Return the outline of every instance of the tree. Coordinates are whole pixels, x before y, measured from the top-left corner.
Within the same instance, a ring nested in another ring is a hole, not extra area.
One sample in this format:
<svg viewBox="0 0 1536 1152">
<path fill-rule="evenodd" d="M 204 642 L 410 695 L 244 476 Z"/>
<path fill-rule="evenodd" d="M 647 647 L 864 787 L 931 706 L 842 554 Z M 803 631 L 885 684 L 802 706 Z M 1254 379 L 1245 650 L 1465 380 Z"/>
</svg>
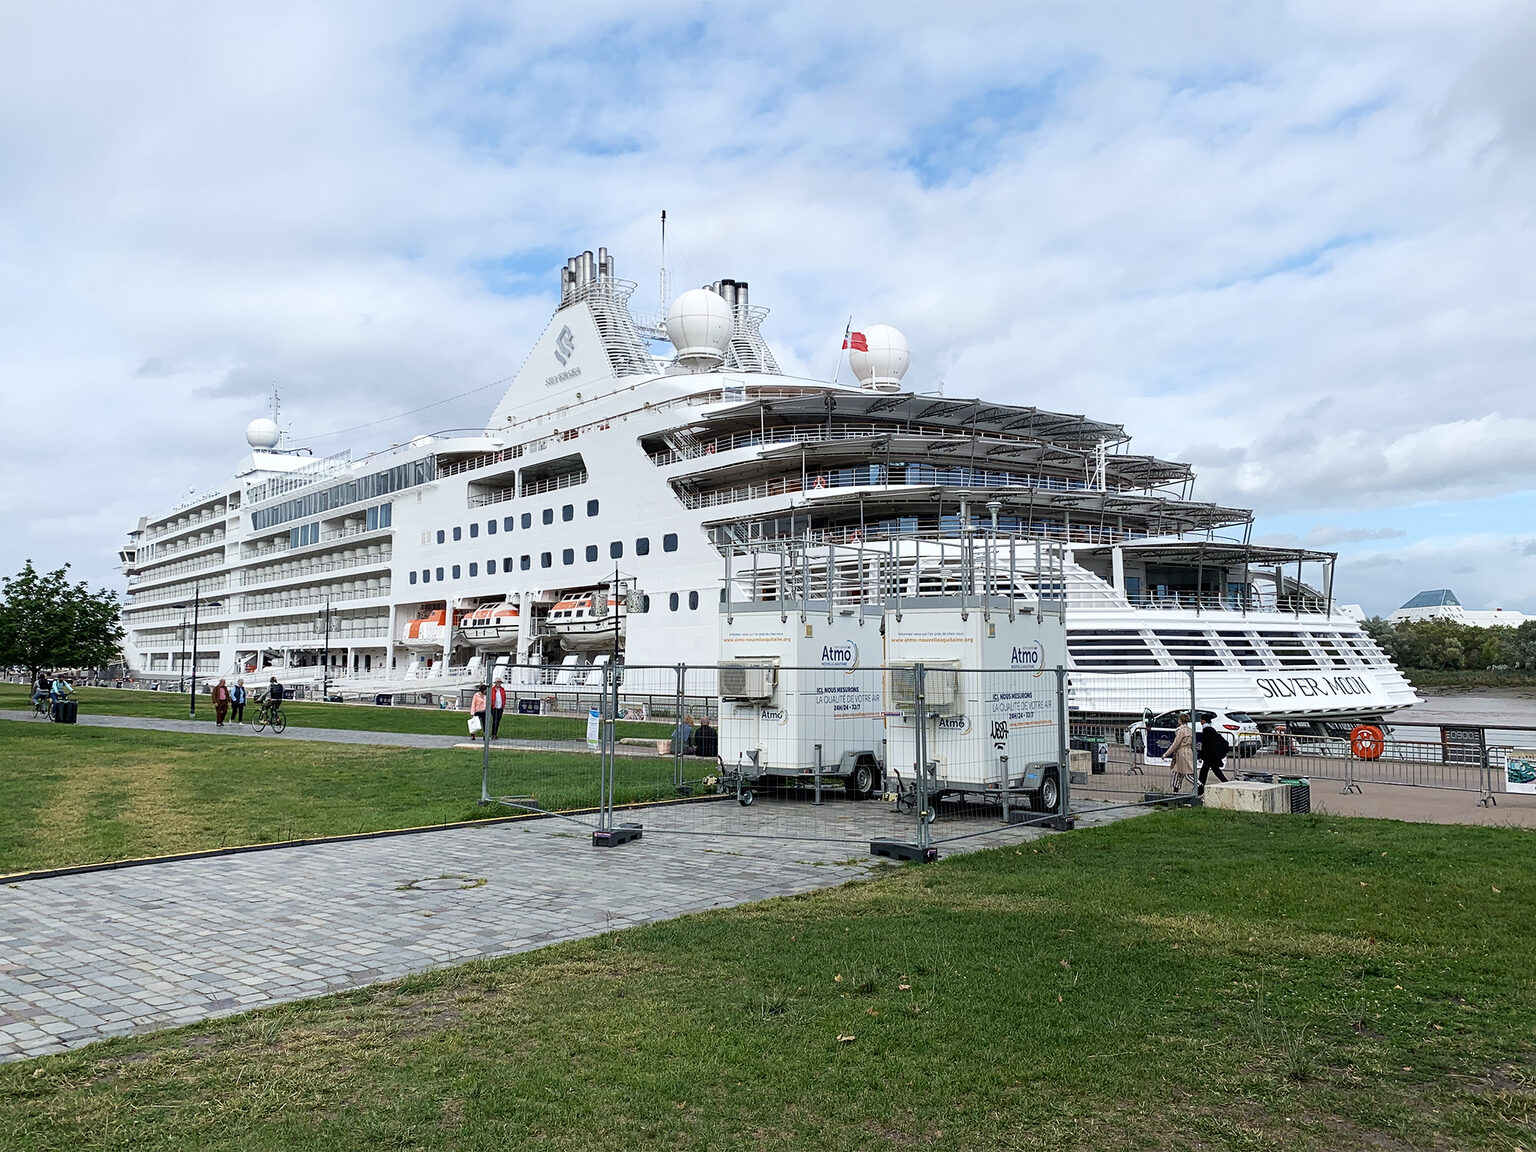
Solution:
<svg viewBox="0 0 1536 1152">
<path fill-rule="evenodd" d="M 84 582 L 71 585 L 66 577 L 69 565 L 47 574 L 37 573 L 30 559 L 16 577 L 0 578 L 4 593 L 0 597 L 0 665 L 26 667 L 34 680 L 40 670 L 50 667 L 77 668 L 96 667 L 110 663 L 118 657 L 123 636 L 117 594 L 109 590 L 92 591 Z"/>
</svg>

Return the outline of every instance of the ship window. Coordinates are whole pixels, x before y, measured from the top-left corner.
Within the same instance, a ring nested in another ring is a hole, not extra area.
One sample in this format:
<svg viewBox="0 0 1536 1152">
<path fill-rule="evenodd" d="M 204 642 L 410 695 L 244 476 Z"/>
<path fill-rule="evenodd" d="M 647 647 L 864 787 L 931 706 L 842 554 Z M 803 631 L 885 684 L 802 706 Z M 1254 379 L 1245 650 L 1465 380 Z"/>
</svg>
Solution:
<svg viewBox="0 0 1536 1152">
<path fill-rule="evenodd" d="M 690 610 L 697 610 L 699 606 L 699 593 L 695 590 L 689 592 L 688 602 Z"/>
<path fill-rule="evenodd" d="M 497 525 L 496 520 L 492 519 L 487 521 L 486 526 L 487 535 L 493 535 L 497 533 Z"/>
<path fill-rule="evenodd" d="M 597 545 L 587 545 L 585 554 L 587 562 L 594 562 L 598 560 L 599 556 L 599 551 Z"/>
<path fill-rule="evenodd" d="M 649 554 L 650 545 L 649 538 L 642 538 L 636 539 L 635 546 L 635 552 L 637 556 L 645 556 Z"/>
<path fill-rule="evenodd" d="M 503 557 L 503 572 L 511 572 L 514 567 L 514 561 L 512 556 Z"/>
<path fill-rule="evenodd" d="M 1081 668 L 1145 667 L 1158 667 L 1159 661 L 1137 630 L 1103 630 L 1088 632 L 1074 632 L 1069 639 L 1069 649 L 1074 665 Z"/>
<path fill-rule="evenodd" d="M 678 547 L 678 537 L 676 533 L 666 533 L 663 538 L 663 548 L 665 552 L 675 552 Z"/>
<path fill-rule="evenodd" d="M 1163 642 L 1174 662 L 1181 667 L 1223 667 L 1223 661 L 1212 645 L 1208 635 L 1199 631 L 1173 630 L 1157 630 L 1153 634 Z"/>
<path fill-rule="evenodd" d="M 452 530 L 453 540 L 458 541 L 462 539 L 462 528 L 456 525 Z"/>
<path fill-rule="evenodd" d="M 609 553 L 611 559 L 618 559 L 623 557 L 623 545 L 621 541 L 615 541 L 610 543 Z"/>
<path fill-rule="evenodd" d="M 569 504 L 562 506 L 561 517 L 563 522 L 568 522 L 574 520 L 574 506 Z"/>
<path fill-rule="evenodd" d="M 474 522 L 469 525 L 469 534 L 471 539 L 478 538 L 479 532 L 479 526 L 478 522 Z"/>
<path fill-rule="evenodd" d="M 520 569 L 526 571 L 530 569 L 531 565 L 531 557 L 527 554 L 523 554 L 520 558 Z"/>
<path fill-rule="evenodd" d="M 486 562 L 486 571 L 487 575 L 495 575 L 497 571 L 497 562 L 493 559 Z"/>
<path fill-rule="evenodd" d="M 541 567 L 548 568 L 552 566 L 552 553 L 547 551 L 542 553 L 540 559 Z"/>
<path fill-rule="evenodd" d="M 469 576 L 473 578 L 478 576 L 478 562 L 471 562 L 469 565 Z"/>
<path fill-rule="evenodd" d="M 1222 638 L 1241 664 L 1246 667 L 1263 667 L 1266 663 L 1265 658 L 1248 635 L 1241 633 L 1220 633 Z"/>
<path fill-rule="evenodd" d="M 429 583 L 431 579 L 431 572 L 429 568 L 421 572 L 422 583 Z"/>
<path fill-rule="evenodd" d="M 409 574 L 409 584 L 415 585 L 418 581 L 418 573 L 413 569 Z"/>
<path fill-rule="evenodd" d="M 679 593 L 674 592 L 669 595 L 669 609 L 674 612 L 678 610 L 680 601 Z"/>
<path fill-rule="evenodd" d="M 446 535 L 444 530 L 437 530 L 436 535 L 436 541 L 439 545 L 445 543 Z"/>
<path fill-rule="evenodd" d="M 586 504 L 586 514 L 589 518 L 598 515 L 599 507 L 599 501 L 596 499 L 589 499 Z"/>
<path fill-rule="evenodd" d="M 527 529 L 531 527 L 532 521 L 531 513 L 526 512 L 521 515 L 521 526 L 523 529 Z"/>
<path fill-rule="evenodd" d="M 440 582 L 444 579 L 444 568 L 438 567 L 435 574 L 437 580 Z"/>
<path fill-rule="evenodd" d="M 1275 632 L 1259 632 L 1261 636 L 1278 659 L 1282 666 L 1299 667 L 1307 667 L 1316 663 L 1302 638 L 1298 634 Z"/>
<path fill-rule="evenodd" d="M 514 528 L 515 517 L 510 515 L 503 518 L 503 530 L 507 532 L 512 532 Z"/>
<path fill-rule="evenodd" d="M 553 508 L 545 508 L 542 513 L 542 524 L 549 525 L 554 522 L 554 512 Z"/>
<path fill-rule="evenodd" d="M 461 575 L 461 569 L 460 565 L 452 565 L 452 577 L 455 579 L 459 579 Z"/>
<path fill-rule="evenodd" d="M 575 553 L 573 548 L 565 548 L 562 553 L 562 563 L 565 565 L 572 565 L 575 561 Z"/>
</svg>

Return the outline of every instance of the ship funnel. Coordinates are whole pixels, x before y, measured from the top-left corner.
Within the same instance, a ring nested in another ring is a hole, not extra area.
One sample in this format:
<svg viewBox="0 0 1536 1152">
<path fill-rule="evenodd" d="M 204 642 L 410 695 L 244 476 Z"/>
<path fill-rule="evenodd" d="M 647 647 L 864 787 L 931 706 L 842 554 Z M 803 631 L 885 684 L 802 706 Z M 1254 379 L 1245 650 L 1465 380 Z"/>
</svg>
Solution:
<svg viewBox="0 0 1536 1152">
<path fill-rule="evenodd" d="M 850 366 L 863 387 L 880 392 L 895 392 L 900 390 L 901 380 L 909 366 L 910 352 L 906 339 L 900 331 L 887 325 L 873 325 L 861 332 L 851 332 L 848 339 Z"/>
<path fill-rule="evenodd" d="M 677 350 L 677 362 L 697 371 L 706 371 L 722 364 L 734 330 L 732 308 L 720 293 L 709 288 L 699 288 L 683 293 L 673 301 L 666 318 L 665 325 L 669 339 Z"/>
</svg>

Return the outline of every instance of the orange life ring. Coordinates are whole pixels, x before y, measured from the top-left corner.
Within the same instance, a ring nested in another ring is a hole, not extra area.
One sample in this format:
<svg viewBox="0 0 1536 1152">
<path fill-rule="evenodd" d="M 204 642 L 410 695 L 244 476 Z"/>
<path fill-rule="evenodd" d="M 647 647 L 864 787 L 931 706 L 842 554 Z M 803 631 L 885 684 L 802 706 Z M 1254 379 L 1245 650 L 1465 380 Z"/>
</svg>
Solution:
<svg viewBox="0 0 1536 1152">
<path fill-rule="evenodd" d="M 715 454 L 716 450 L 716 446 L 714 442 L 708 442 L 706 449 L 707 454 Z"/>
<path fill-rule="evenodd" d="M 1385 739 L 1383 731 L 1375 725 L 1362 724 L 1355 727 L 1351 732 L 1350 743 L 1352 754 L 1359 759 L 1373 761 L 1379 759 L 1384 750 Z"/>
</svg>

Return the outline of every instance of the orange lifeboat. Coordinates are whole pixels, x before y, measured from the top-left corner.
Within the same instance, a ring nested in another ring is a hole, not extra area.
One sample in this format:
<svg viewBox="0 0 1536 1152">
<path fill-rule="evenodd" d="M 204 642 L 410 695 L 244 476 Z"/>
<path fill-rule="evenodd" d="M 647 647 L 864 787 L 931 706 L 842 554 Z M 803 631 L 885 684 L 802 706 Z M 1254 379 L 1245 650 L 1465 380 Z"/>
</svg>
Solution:
<svg viewBox="0 0 1536 1152">
<path fill-rule="evenodd" d="M 550 608 L 547 618 L 547 626 L 560 640 L 565 649 L 575 652 L 612 650 L 616 631 L 621 640 L 624 634 L 625 608 L 624 601 L 596 592 L 559 601 Z"/>
<path fill-rule="evenodd" d="M 481 605 L 464 617 L 461 627 L 466 640 L 474 647 L 503 647 L 515 642 L 519 623 L 519 611 L 517 607 L 506 603 Z"/>
</svg>

